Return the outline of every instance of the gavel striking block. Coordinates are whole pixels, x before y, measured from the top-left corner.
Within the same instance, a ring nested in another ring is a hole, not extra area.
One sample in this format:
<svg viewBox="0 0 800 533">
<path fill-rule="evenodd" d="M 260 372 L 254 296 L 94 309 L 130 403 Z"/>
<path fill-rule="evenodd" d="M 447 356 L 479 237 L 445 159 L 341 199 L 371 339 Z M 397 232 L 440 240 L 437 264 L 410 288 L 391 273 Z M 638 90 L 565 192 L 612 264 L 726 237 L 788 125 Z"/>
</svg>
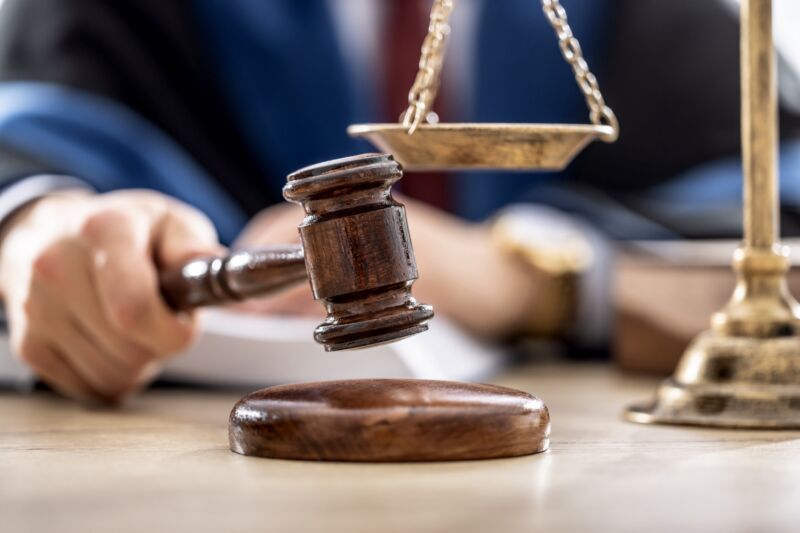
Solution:
<svg viewBox="0 0 800 533">
<path fill-rule="evenodd" d="M 391 187 L 402 175 L 401 167 L 390 155 L 369 154 L 313 165 L 289 175 L 284 197 L 303 206 L 306 215 L 299 228 L 302 245 L 280 245 L 236 251 L 227 256 L 197 259 L 162 275 L 162 293 L 172 307 L 179 310 L 231 302 L 268 293 L 308 278 L 314 297 L 324 303 L 328 318 L 316 328 L 314 336 L 329 351 L 364 347 L 397 340 L 426 330 L 434 310 L 411 297 L 411 286 L 418 275 L 404 209 L 390 194 Z M 341 461 L 420 461 L 482 459 L 533 454 L 548 449 L 551 419 L 542 401 L 524 392 L 488 385 L 423 380 L 373 379 L 287 385 L 264 389 L 243 397 L 233 408 L 229 421 L 230 449 L 240 454 L 272 458 Z"/>
<path fill-rule="evenodd" d="M 527 393 L 499 386 L 443 381 L 400 379 L 367 379 L 286 385 L 268 388 L 248 395 L 238 402 L 231 413 L 230 434 L 231 449 L 245 455 L 305 460 L 376 462 L 399 461 L 433 461 L 483 459 L 526 455 L 545 451 L 549 445 L 550 419 L 543 402 Z"/>
</svg>

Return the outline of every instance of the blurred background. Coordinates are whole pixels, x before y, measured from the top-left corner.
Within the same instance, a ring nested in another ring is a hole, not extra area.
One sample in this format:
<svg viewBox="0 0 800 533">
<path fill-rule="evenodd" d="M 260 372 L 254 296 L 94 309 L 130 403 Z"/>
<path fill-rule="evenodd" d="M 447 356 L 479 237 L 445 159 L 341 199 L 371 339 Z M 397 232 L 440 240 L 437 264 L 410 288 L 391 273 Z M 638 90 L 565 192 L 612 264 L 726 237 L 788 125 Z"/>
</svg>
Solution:
<svg viewBox="0 0 800 533">
<path fill-rule="evenodd" d="M 2 290 L 11 333 L 6 360 L 12 365 L 11 351 L 34 363 L 20 366 L 58 383 L 57 372 L 40 361 L 42 352 L 61 354 L 83 384 L 85 345 L 97 347 L 99 360 L 121 343 L 141 347 L 155 359 L 188 349 L 188 343 L 161 341 L 178 331 L 153 282 L 156 270 L 190 252 L 295 241 L 302 211 L 281 201 L 285 175 L 303 166 L 374 149 L 346 135 L 347 125 L 363 122 L 395 122 L 407 106 L 431 9 L 431 0 L 195 0 L 191 1 L 7 0 L 0 3 L 0 201 Z M 735 0 L 562 0 L 568 19 L 605 99 L 622 125 L 618 143 L 590 145 L 564 172 L 514 173 L 491 172 L 409 173 L 395 191 L 406 206 L 420 273 L 414 294 L 437 309 L 445 339 L 406 349 L 407 353 L 436 353 L 432 346 L 459 346 L 474 357 L 476 376 L 506 358 L 481 355 L 489 345 L 493 353 L 553 353 L 576 359 L 614 359 L 626 369 L 668 373 L 687 343 L 729 296 L 733 281 L 728 264 L 742 230 L 739 113 L 739 30 Z M 588 123 L 588 110 L 539 2 L 532 0 L 459 0 L 455 8 L 436 112 L 442 122 Z M 176 375 L 213 381 L 223 370 L 213 364 L 202 372 L 197 358 L 224 344 L 250 354 L 240 339 L 253 338 L 253 354 L 286 351 L 284 333 L 303 320 L 317 320 L 323 313 L 305 286 L 225 312 L 247 315 L 234 323 L 218 315 Z M 776 0 L 776 40 L 780 57 L 782 228 L 786 238 L 800 236 L 800 38 L 796 31 L 800 5 L 790 0 Z M 92 278 L 80 290 L 54 291 L 45 265 L 74 278 L 67 264 L 96 264 L 86 231 L 100 215 L 113 243 L 103 257 L 126 257 L 112 281 Z M 134 328 L 118 328 L 104 284 L 137 296 L 145 316 L 164 316 L 158 323 L 136 319 Z M 434 369 L 408 355 L 391 371 L 453 377 L 465 362 L 446 361 Z M 73 323 L 76 316 L 100 316 L 71 343 L 51 334 L 53 322 Z M 168 240 L 161 229 L 173 218 L 182 231 Z M 243 363 L 223 380 L 253 377 Z M 137 380 L 146 382 L 143 365 L 135 365 Z M 264 374 L 280 381 L 274 363 Z"/>
</svg>

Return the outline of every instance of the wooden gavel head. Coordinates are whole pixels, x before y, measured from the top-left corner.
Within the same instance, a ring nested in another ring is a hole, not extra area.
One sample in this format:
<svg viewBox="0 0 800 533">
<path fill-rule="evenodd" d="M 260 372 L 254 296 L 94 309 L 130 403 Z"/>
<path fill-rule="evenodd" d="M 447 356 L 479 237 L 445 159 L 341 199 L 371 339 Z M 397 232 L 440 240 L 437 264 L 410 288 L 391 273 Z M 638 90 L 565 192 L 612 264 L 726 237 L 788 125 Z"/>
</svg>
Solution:
<svg viewBox="0 0 800 533">
<path fill-rule="evenodd" d="M 411 294 L 411 287 L 418 274 L 408 229 L 404 207 L 391 196 L 391 186 L 402 177 L 402 169 L 390 154 L 365 154 L 310 166 L 291 174 L 283 192 L 287 200 L 303 206 L 306 216 L 299 228 L 308 276 L 314 298 L 323 301 L 328 314 L 326 319 L 315 331 L 315 339 L 329 351 L 362 347 L 388 342 L 427 330 L 427 321 L 434 315 L 431 307 L 417 302 Z"/>
<path fill-rule="evenodd" d="M 161 277 L 162 292 L 169 305 L 178 310 L 227 303 L 265 294 L 309 278 L 314 298 L 323 301 L 329 316 L 315 331 L 315 338 L 328 351 L 363 347 L 396 340 L 425 330 L 434 310 L 429 306 L 417 303 L 411 294 L 411 286 L 418 275 L 403 206 L 394 200 L 390 193 L 391 185 L 402 177 L 401 166 L 388 154 L 366 154 L 327 162 L 302 169 L 290 175 L 283 192 L 286 199 L 304 206 L 306 216 L 299 229 L 303 245 L 274 245 L 238 250 L 226 256 L 195 259 L 174 270 L 164 272 Z"/>
</svg>

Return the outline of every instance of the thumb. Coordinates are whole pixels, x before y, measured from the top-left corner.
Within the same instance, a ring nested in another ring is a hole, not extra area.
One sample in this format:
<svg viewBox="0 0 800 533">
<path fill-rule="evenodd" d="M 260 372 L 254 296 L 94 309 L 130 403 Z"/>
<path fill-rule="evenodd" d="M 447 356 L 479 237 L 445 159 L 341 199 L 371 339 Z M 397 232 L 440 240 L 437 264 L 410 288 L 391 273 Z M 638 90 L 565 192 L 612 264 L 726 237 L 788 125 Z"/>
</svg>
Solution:
<svg viewBox="0 0 800 533">
<path fill-rule="evenodd" d="M 219 242 L 215 228 L 209 219 L 199 211 L 191 207 L 176 202 L 171 204 L 157 228 L 154 237 L 154 254 L 157 264 L 163 267 L 177 266 L 193 258 L 212 255 L 218 255 L 224 253 L 225 249 Z"/>
</svg>

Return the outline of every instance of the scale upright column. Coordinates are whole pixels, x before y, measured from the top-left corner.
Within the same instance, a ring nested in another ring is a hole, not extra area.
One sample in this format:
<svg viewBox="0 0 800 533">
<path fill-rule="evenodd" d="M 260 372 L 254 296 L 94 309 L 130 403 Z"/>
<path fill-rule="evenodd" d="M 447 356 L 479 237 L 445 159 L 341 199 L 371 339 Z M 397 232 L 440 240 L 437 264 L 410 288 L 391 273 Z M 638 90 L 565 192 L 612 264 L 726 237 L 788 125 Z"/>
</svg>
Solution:
<svg viewBox="0 0 800 533">
<path fill-rule="evenodd" d="M 734 258 L 734 266 L 739 279 L 736 291 L 725 309 L 712 318 L 714 329 L 728 335 L 766 338 L 794 334 L 797 328 L 797 302 L 789 295 L 786 285 L 786 274 L 789 268 L 789 250 L 778 243 L 778 111 L 776 60 L 772 31 L 772 0 L 741 0 L 741 39 L 742 147 L 744 178 L 744 241 Z"/>
<path fill-rule="evenodd" d="M 778 239 L 777 154 L 777 118 L 778 112 L 776 83 L 775 56 L 772 34 L 772 0 L 741 0 L 741 42 L 742 136 L 744 179 L 744 238 L 746 247 L 770 252 Z"/>
</svg>

